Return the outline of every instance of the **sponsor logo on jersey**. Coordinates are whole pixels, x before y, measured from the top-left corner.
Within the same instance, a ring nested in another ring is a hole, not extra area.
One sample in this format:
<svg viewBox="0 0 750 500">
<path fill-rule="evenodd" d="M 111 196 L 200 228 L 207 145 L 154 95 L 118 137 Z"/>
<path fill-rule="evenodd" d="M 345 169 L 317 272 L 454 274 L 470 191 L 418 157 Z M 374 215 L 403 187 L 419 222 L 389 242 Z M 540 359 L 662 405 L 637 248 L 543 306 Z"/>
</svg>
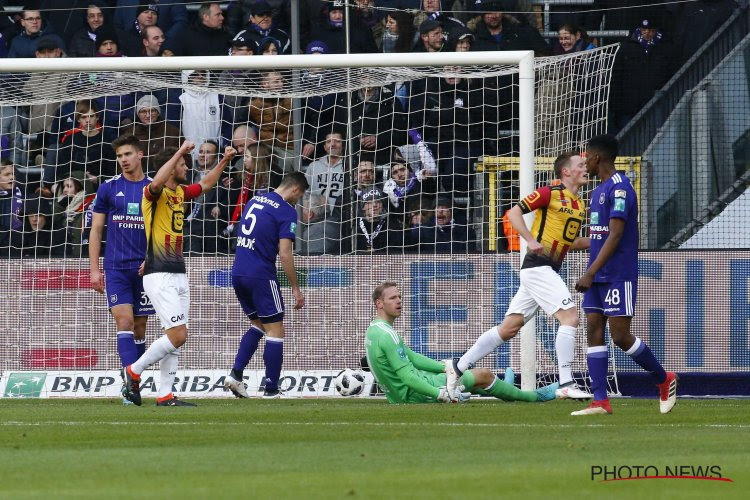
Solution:
<svg viewBox="0 0 750 500">
<path fill-rule="evenodd" d="M 614 191 L 614 197 L 617 198 L 626 198 L 626 191 L 624 190 L 619 189 Z"/>
<path fill-rule="evenodd" d="M 405 351 L 403 347 L 399 347 L 397 350 L 397 352 L 400 358 L 402 359 L 406 359 L 406 356 Z"/>
<path fill-rule="evenodd" d="M 123 197 L 125 196 L 123 192 L 121 191 L 116 194 L 116 197 Z"/>
<path fill-rule="evenodd" d="M 292 222 L 290 225 L 290 232 L 294 233 L 296 232 L 296 228 L 297 226 L 296 222 Z"/>
<path fill-rule="evenodd" d="M 140 205 L 139 203 L 132 203 L 132 202 L 127 204 L 127 214 L 130 215 L 138 215 L 139 211 Z"/>
<path fill-rule="evenodd" d="M 590 224 L 599 224 L 599 213 L 597 212 L 591 212 L 590 220 Z"/>
<path fill-rule="evenodd" d="M 614 209 L 616 211 L 624 211 L 625 209 L 625 199 L 621 198 L 615 198 Z"/>
</svg>

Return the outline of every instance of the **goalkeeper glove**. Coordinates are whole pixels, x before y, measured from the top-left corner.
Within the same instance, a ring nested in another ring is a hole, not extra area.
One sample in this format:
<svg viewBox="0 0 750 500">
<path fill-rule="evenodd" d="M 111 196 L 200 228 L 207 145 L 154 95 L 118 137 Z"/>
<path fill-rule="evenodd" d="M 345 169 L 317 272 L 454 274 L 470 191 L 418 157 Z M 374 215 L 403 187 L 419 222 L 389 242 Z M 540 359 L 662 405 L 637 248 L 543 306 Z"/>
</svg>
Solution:
<svg viewBox="0 0 750 500">
<path fill-rule="evenodd" d="M 448 392 L 446 387 L 440 387 L 439 389 L 439 393 L 437 397 L 437 401 L 443 403 L 453 403 L 458 401 L 454 399 L 453 399 Z"/>
</svg>

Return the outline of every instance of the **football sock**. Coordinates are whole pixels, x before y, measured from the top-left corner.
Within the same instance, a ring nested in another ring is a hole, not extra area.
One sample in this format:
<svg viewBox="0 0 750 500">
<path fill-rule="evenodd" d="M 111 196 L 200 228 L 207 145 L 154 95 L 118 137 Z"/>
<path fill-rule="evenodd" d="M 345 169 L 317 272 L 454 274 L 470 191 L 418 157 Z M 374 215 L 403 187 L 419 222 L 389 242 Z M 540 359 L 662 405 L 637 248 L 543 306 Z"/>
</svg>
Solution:
<svg viewBox="0 0 750 500">
<path fill-rule="evenodd" d="M 572 381 L 572 371 L 571 366 L 574 355 L 575 340 L 576 328 L 571 326 L 561 325 L 558 330 L 555 343 L 556 352 L 559 372 L 559 382 L 561 386 Z"/>
<path fill-rule="evenodd" d="M 164 357 L 160 362 L 160 382 L 157 394 L 157 398 L 163 398 L 172 393 L 174 383 L 178 364 L 180 349 L 178 348 Z"/>
<path fill-rule="evenodd" d="M 137 361 L 132 364 L 131 371 L 136 374 L 139 375 L 148 367 L 161 360 L 166 356 L 176 350 L 174 346 L 166 335 L 163 335 L 151 344 L 151 345 Z"/>
<path fill-rule="evenodd" d="M 457 363 L 457 367 L 461 372 L 465 372 L 478 361 L 491 353 L 500 346 L 503 342 L 499 334 L 497 325 L 493 327 L 485 332 L 479 337 L 468 351 L 461 357 Z"/>
<path fill-rule="evenodd" d="M 596 346 L 587 348 L 587 363 L 590 377 L 592 382 L 591 386 L 594 396 L 594 400 L 598 401 L 607 399 L 607 384 L 606 380 L 607 374 L 608 354 L 606 346 Z"/>
<path fill-rule="evenodd" d="M 256 351 L 260 340 L 264 334 L 262 330 L 255 326 L 251 326 L 242 337 L 234 363 L 232 372 L 236 380 L 242 380 L 242 373 L 245 368 Z M 239 374 L 239 379 L 234 375 Z"/>
<path fill-rule="evenodd" d="M 117 350 L 123 367 L 130 365 L 138 359 L 137 347 L 134 341 L 134 333 L 131 331 L 117 331 Z"/>
<path fill-rule="evenodd" d="M 666 372 L 660 363 L 655 357 L 646 343 L 641 341 L 637 336 L 633 345 L 626 352 L 637 364 L 650 373 L 655 383 L 658 384 L 663 383 L 666 379 Z"/>
<path fill-rule="evenodd" d="M 488 387 L 483 389 L 474 387 L 475 379 L 471 372 L 467 371 L 462 376 L 460 381 L 463 386 L 472 393 L 484 395 L 490 395 L 505 401 L 517 401 L 536 402 L 538 397 L 535 391 L 523 391 L 512 385 L 503 381 L 496 377 Z"/>
<path fill-rule="evenodd" d="M 138 354 L 138 358 L 140 358 L 144 353 L 146 349 L 146 342 L 145 338 L 140 340 L 135 340 L 135 346 Z"/>
<path fill-rule="evenodd" d="M 266 381 L 265 389 L 269 390 L 274 390 L 278 389 L 278 385 L 283 358 L 283 338 L 276 338 L 267 336 L 264 351 L 263 358 L 266 369 L 265 373 Z"/>
</svg>

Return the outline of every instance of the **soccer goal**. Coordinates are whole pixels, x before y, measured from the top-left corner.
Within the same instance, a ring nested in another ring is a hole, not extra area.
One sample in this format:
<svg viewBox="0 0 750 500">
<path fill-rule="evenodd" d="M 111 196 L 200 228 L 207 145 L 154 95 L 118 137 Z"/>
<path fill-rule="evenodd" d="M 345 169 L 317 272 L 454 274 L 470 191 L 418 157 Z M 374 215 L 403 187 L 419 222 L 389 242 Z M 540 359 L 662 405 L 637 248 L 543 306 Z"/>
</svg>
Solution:
<svg viewBox="0 0 750 500">
<path fill-rule="evenodd" d="M 286 172 L 306 171 L 312 188 L 298 208 L 296 263 L 307 304 L 301 311 L 288 311 L 282 388 L 297 396 L 335 395 L 333 377 L 344 368 L 359 368 L 365 330 L 374 313 L 369 294 L 380 281 L 397 280 L 404 296 L 403 314 L 396 327 L 415 351 L 438 358 L 460 356 L 488 326 L 499 323 L 518 285 L 518 269 L 524 248 L 502 223 L 505 211 L 533 189 L 552 180 L 551 163 L 560 152 L 579 149 L 592 136 L 605 131 L 611 70 L 617 45 L 564 56 L 535 59 L 530 51 L 427 54 L 384 54 L 178 58 L 6 59 L 0 77 L 3 166 L 0 173 L 4 226 L 0 235 L 0 268 L 6 277 L 5 315 L 0 316 L 0 390 L 5 397 L 117 396 L 120 387 L 114 325 L 103 297 L 89 288 L 87 242 L 94 192 L 118 171 L 110 144 L 120 134 L 134 134 L 142 140 L 144 170 L 153 175 L 155 154 L 186 139 L 196 143 L 190 180 L 198 179 L 230 143 L 242 153 L 216 189 L 190 206 L 185 213 L 184 246 L 191 288 L 190 337 L 182 351 L 176 391 L 194 396 L 229 396 L 221 387 L 247 324 L 233 295 L 230 278 L 237 219 L 248 197 L 272 189 Z M 521 374 L 524 389 L 556 377 L 553 322 L 541 316 L 481 365 L 500 372 L 509 365 Z M 586 268 L 587 254 L 570 254 L 562 273 L 571 287 Z M 574 371 L 586 387 L 585 326 L 579 327 Z M 257 354 L 246 372 L 249 391 L 256 390 L 262 377 L 262 356 Z M 150 319 L 147 342 L 159 335 L 158 318 Z M 617 392 L 615 370 L 611 366 L 611 390 Z M 287 306 L 292 300 L 282 279 Z"/>
</svg>

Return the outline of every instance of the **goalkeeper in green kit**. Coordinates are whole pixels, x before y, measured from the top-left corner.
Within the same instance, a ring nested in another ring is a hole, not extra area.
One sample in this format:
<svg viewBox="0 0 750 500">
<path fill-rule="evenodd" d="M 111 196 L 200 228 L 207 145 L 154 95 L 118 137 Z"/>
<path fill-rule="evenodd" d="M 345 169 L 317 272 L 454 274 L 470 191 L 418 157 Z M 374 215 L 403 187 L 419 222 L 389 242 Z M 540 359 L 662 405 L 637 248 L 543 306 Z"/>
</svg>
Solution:
<svg viewBox="0 0 750 500">
<path fill-rule="evenodd" d="M 445 364 L 414 352 L 405 345 L 402 338 L 393 327 L 393 323 L 401 314 L 401 295 L 396 283 L 387 281 L 377 286 L 372 295 L 377 312 L 377 316 L 368 327 L 365 338 L 365 343 L 368 365 L 380 386 L 384 389 L 389 403 L 399 403 L 462 402 L 469 398 L 465 391 L 475 394 L 488 395 L 507 401 L 543 402 L 555 399 L 555 391 L 558 387 L 557 383 L 532 391 L 521 391 L 512 383 L 513 374 L 511 370 L 506 371 L 506 381 L 502 381 L 486 368 L 472 369 L 465 371 L 459 381 L 459 390 L 452 396 L 446 389 Z"/>
</svg>

